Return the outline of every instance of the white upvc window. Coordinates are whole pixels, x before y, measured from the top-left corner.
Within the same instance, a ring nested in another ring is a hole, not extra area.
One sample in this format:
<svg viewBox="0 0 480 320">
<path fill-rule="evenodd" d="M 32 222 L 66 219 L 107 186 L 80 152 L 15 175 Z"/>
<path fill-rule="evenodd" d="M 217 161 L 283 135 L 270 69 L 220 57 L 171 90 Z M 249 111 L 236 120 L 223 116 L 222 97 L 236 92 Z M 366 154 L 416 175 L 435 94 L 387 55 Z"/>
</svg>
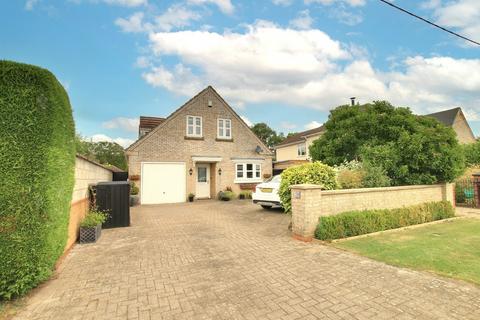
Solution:
<svg viewBox="0 0 480 320">
<path fill-rule="evenodd" d="M 202 137 L 202 117 L 198 116 L 187 116 L 186 133 L 187 136 L 192 137 Z"/>
<path fill-rule="evenodd" d="M 235 178 L 235 182 L 257 182 L 261 181 L 261 164 L 259 163 L 250 163 L 246 162 L 248 163 L 236 163 L 235 166 L 236 171 L 235 169 L 236 174 Z"/>
<path fill-rule="evenodd" d="M 306 154 L 306 144 L 304 143 L 300 144 L 298 144 L 297 147 L 297 155 L 300 156 L 305 156 Z"/>
<path fill-rule="evenodd" d="M 232 138 L 232 134 L 231 121 L 230 119 L 218 119 L 217 124 L 217 138 L 224 139 L 230 139 Z"/>
</svg>

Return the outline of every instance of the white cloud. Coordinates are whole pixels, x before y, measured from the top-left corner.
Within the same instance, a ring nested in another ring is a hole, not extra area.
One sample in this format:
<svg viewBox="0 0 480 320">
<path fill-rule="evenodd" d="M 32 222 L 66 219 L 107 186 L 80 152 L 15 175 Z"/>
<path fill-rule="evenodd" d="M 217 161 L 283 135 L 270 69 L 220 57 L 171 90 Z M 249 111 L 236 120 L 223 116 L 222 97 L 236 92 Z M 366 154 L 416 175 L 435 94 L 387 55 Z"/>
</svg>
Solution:
<svg viewBox="0 0 480 320">
<path fill-rule="evenodd" d="M 297 29 L 304 30 L 310 29 L 312 25 L 314 20 L 313 19 L 310 15 L 308 8 L 307 10 L 300 11 L 295 19 L 291 20 L 289 23 L 289 25 Z"/>
<path fill-rule="evenodd" d="M 123 32 L 133 33 L 159 31 L 170 31 L 174 29 L 184 28 L 190 25 L 192 21 L 197 21 L 201 19 L 201 15 L 181 5 L 175 4 L 170 7 L 163 13 L 157 16 L 150 21 L 146 21 L 144 12 L 137 12 L 126 18 L 120 18 L 116 19 L 115 24 L 121 28 Z"/>
<path fill-rule="evenodd" d="M 480 1 L 476 0 L 458 0 L 454 1 L 449 1 L 444 3 L 440 1 L 428 1 L 423 3 L 423 7 L 429 9 L 433 9 L 433 15 L 436 19 L 436 22 L 440 25 L 446 27 L 454 28 L 460 31 L 464 35 L 473 38 L 473 40 L 480 41 L 479 35 L 480 33 Z"/>
<path fill-rule="evenodd" d="M 309 130 L 317 128 L 321 126 L 323 124 L 317 121 L 312 121 L 308 123 L 303 127 L 307 130 Z"/>
<path fill-rule="evenodd" d="M 130 132 L 138 132 L 139 120 L 140 119 L 136 118 L 117 117 L 110 120 L 102 123 L 102 127 L 109 129 L 119 129 Z"/>
<path fill-rule="evenodd" d="M 40 1 L 38 0 L 27 0 L 25 4 L 25 10 L 26 10 L 30 11 L 34 9 L 35 5 Z"/>
<path fill-rule="evenodd" d="M 280 126 L 284 129 L 290 130 L 296 128 L 297 126 L 297 125 L 292 123 L 288 121 L 282 121 L 280 124 Z"/>
<path fill-rule="evenodd" d="M 129 7 L 134 7 L 144 5 L 145 5 L 149 2 L 146 0 L 103 0 L 101 1 L 107 4 Z"/>
<path fill-rule="evenodd" d="M 223 13 L 230 14 L 234 12 L 234 6 L 231 2 L 230 0 L 188 0 L 186 1 L 190 4 L 197 5 L 212 4 L 216 5 Z"/>
<path fill-rule="evenodd" d="M 357 25 L 363 21 L 363 16 L 359 13 L 357 13 L 347 9 L 344 5 L 341 5 L 337 7 L 332 9 L 329 14 L 331 17 L 337 20 L 341 23 L 351 26 Z"/>
<path fill-rule="evenodd" d="M 220 33 L 204 31 L 159 32 L 150 34 L 151 54 L 158 59 L 168 56 L 178 60 L 176 66 L 158 65 L 147 68 L 143 74 L 144 79 L 153 86 L 165 88 L 170 91 L 190 97 L 211 83 L 228 101 L 248 103 L 281 103 L 327 111 L 336 106 L 349 103 L 349 97 L 355 96 L 362 104 L 374 100 L 388 100 L 395 104 L 408 106 L 418 113 L 425 113 L 460 105 L 465 109 L 477 109 L 480 102 L 478 95 L 480 91 L 480 59 L 456 59 L 449 57 L 410 57 L 397 61 L 397 66 L 392 72 L 376 70 L 369 61 L 368 54 L 363 54 L 356 46 L 346 45 L 334 40 L 320 30 L 296 30 L 280 27 L 268 22 L 261 21 L 247 27 L 245 31 Z"/>
<path fill-rule="evenodd" d="M 165 31 L 169 31 L 174 28 L 178 28 L 185 27 L 190 25 L 191 21 L 195 21 L 200 19 L 201 17 L 199 14 L 184 7 L 180 5 L 174 5 L 169 7 L 166 12 L 156 18 L 156 24 L 160 30 Z"/>
<path fill-rule="evenodd" d="M 131 145 L 134 141 L 134 140 L 126 138 L 116 137 L 118 138 L 112 138 L 106 135 L 102 134 L 95 134 L 90 137 L 87 138 L 88 141 L 97 142 L 107 141 L 108 142 L 114 142 L 120 145 L 125 148 Z"/>
<path fill-rule="evenodd" d="M 242 115 L 242 116 L 239 117 L 250 127 L 254 126 L 253 125 L 253 124 L 247 117 Z"/>
<path fill-rule="evenodd" d="M 136 12 L 126 19 L 124 18 L 120 18 L 116 19 L 115 24 L 120 27 L 122 31 L 132 33 L 142 32 L 146 31 L 146 27 L 143 22 L 144 17 L 144 13 L 142 12 Z"/>
<path fill-rule="evenodd" d="M 314 3 L 315 3 L 323 5 L 344 4 L 346 4 L 355 7 L 359 6 L 363 6 L 366 4 L 366 0 L 306 0 L 304 1 L 306 5 Z"/>
<path fill-rule="evenodd" d="M 136 60 L 134 66 L 138 68 L 144 69 L 152 66 L 152 62 L 151 62 L 149 57 L 143 56 L 139 56 Z"/>
<path fill-rule="evenodd" d="M 272 0 L 272 3 L 276 5 L 284 6 L 288 6 L 292 4 L 293 2 L 293 0 Z"/>
</svg>

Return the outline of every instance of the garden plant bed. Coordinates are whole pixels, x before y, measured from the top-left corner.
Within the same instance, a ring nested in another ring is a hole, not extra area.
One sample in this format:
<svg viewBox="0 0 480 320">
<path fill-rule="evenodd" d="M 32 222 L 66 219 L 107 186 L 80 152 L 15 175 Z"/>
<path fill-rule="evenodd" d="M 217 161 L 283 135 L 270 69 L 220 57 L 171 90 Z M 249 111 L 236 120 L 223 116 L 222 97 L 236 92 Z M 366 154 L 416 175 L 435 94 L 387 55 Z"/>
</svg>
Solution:
<svg viewBox="0 0 480 320">
<path fill-rule="evenodd" d="M 426 225 L 421 227 L 406 229 L 337 242 L 332 244 L 336 247 L 350 251 L 396 266 L 411 268 L 417 270 L 434 272 L 442 275 L 475 283 L 480 285 L 480 232 L 480 219 L 457 219 L 442 223 Z"/>
</svg>

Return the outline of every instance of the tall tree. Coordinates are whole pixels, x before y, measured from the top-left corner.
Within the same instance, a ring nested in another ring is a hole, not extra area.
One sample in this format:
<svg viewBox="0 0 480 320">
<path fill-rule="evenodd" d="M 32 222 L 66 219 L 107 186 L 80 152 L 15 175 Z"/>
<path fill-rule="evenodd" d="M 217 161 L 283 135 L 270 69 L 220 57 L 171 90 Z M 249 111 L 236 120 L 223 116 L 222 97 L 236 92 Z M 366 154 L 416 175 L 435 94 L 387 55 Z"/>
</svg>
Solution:
<svg viewBox="0 0 480 320">
<path fill-rule="evenodd" d="M 251 127 L 251 128 L 254 133 L 270 148 L 281 142 L 285 139 L 284 135 L 281 133 L 279 134 L 265 123 L 258 123 Z"/>
<path fill-rule="evenodd" d="M 313 160 L 318 160 L 331 165 L 338 165 L 345 161 L 360 160 L 384 169 L 394 185 L 411 184 L 427 184 L 453 180 L 463 171 L 464 159 L 453 129 L 445 126 L 433 118 L 415 115 L 407 108 L 397 108 L 385 101 L 379 101 L 361 106 L 341 106 L 333 110 L 325 124 L 326 132 L 310 146 L 310 154 Z"/>
<path fill-rule="evenodd" d="M 91 142 L 87 141 L 78 134 L 76 136 L 76 143 L 77 153 L 85 156 L 102 164 L 108 165 L 112 165 L 124 170 L 127 170 L 127 164 L 124 149 L 119 145 L 117 143 L 104 141 L 98 142 Z"/>
</svg>

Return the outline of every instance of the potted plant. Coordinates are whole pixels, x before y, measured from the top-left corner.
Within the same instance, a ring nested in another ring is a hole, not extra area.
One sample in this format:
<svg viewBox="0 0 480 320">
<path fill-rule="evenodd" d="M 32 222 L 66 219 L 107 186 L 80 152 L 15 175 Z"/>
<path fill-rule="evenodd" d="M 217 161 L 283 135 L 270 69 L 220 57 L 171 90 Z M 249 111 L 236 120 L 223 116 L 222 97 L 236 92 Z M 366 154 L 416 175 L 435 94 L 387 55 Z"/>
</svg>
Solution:
<svg viewBox="0 0 480 320">
<path fill-rule="evenodd" d="M 223 201 L 229 201 L 235 198 L 235 193 L 227 190 L 228 191 L 221 191 L 219 194 L 219 199 Z"/>
<path fill-rule="evenodd" d="M 107 217 L 106 213 L 96 209 L 91 209 L 82 221 L 80 225 L 80 230 L 79 243 L 91 243 L 96 242 L 100 238 L 101 234 L 101 225 L 106 221 Z"/>
<path fill-rule="evenodd" d="M 194 200 L 195 194 L 191 193 L 189 193 L 188 198 L 189 202 L 193 202 Z"/>
<path fill-rule="evenodd" d="M 241 191 L 239 195 L 239 199 L 243 200 L 244 199 L 251 199 L 252 197 L 252 191 L 248 190 L 243 190 L 245 191 Z"/>
<path fill-rule="evenodd" d="M 134 182 L 131 181 L 130 184 L 130 205 L 131 207 L 136 205 L 139 203 L 139 199 L 138 192 L 139 194 L 139 189 Z"/>
</svg>

